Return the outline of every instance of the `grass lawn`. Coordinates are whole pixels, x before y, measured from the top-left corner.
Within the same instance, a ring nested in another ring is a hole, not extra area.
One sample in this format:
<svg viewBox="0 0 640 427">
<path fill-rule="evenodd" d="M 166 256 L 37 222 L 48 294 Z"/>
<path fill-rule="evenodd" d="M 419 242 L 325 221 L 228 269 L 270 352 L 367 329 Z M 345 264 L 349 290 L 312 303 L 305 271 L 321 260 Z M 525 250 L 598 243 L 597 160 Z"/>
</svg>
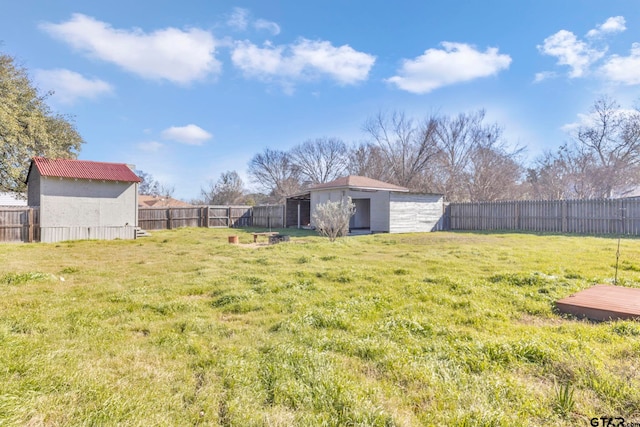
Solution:
<svg viewBox="0 0 640 427">
<path fill-rule="evenodd" d="M 54 244 L 0 244 L 0 425 L 219 425 L 226 426 L 355 425 L 408 426 L 419 425 L 503 426 L 520 425 L 589 425 L 591 417 L 624 417 L 627 422 L 640 422 L 640 323 L 629 321 L 597 323 L 562 317 L 554 311 L 554 301 L 597 283 L 613 282 L 617 239 L 525 234 L 439 233 L 391 235 L 385 234 L 345 238 L 335 242 L 296 231 L 290 242 L 271 246 L 252 246 L 251 230 L 189 229 L 154 232 L 152 237 L 131 241 L 79 241 Z M 622 239 L 619 283 L 640 288 L 640 241 Z M 229 245 L 226 236 L 238 232 L 241 245 Z"/>
</svg>

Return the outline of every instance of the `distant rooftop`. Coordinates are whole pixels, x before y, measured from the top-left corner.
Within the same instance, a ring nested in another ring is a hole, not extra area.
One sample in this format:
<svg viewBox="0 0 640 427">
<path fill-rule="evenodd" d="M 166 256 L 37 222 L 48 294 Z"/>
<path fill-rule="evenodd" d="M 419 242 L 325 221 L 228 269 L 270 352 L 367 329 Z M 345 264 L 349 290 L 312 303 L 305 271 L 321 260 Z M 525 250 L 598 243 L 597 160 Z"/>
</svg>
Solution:
<svg viewBox="0 0 640 427">
<path fill-rule="evenodd" d="M 123 163 L 111 163 L 70 159 L 49 159 L 41 157 L 33 157 L 31 167 L 35 166 L 42 176 L 77 179 L 129 182 L 141 182 L 141 179 L 133 172 L 129 166 Z"/>
<path fill-rule="evenodd" d="M 330 182 L 314 185 L 308 189 L 313 190 L 343 188 L 359 189 L 368 190 L 385 190 L 403 192 L 409 192 L 408 188 L 384 182 L 367 177 L 352 175 L 342 177 Z"/>
<path fill-rule="evenodd" d="M 138 195 L 138 203 L 140 207 L 189 207 L 194 206 L 188 203 L 170 197 L 160 196 L 142 195 Z"/>
</svg>

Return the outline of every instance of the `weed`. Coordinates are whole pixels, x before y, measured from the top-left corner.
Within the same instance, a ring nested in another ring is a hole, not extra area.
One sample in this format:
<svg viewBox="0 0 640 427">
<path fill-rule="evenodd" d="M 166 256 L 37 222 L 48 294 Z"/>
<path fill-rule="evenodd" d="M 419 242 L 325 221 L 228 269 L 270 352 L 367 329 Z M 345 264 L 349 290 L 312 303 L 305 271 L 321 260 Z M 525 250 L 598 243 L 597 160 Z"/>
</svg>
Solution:
<svg viewBox="0 0 640 427">
<path fill-rule="evenodd" d="M 625 321 L 619 321 L 612 324 L 611 330 L 615 333 L 622 336 L 640 336 L 640 325 L 637 324 L 637 322 Z"/>
<path fill-rule="evenodd" d="M 39 281 L 50 279 L 51 276 L 47 274 L 39 272 L 28 272 L 24 273 L 10 273 L 6 274 L 0 279 L 0 283 L 11 285 L 16 285 L 23 284 L 28 282 Z"/>
<path fill-rule="evenodd" d="M 554 393 L 555 391 L 554 409 L 559 415 L 563 417 L 567 417 L 573 410 L 575 405 L 574 396 L 574 390 L 570 382 L 566 382 L 559 385 L 554 381 Z"/>
<path fill-rule="evenodd" d="M 236 303 L 247 300 L 249 296 L 245 295 L 231 294 L 226 294 L 214 300 L 211 304 L 214 307 L 223 307 L 231 304 Z"/>
</svg>

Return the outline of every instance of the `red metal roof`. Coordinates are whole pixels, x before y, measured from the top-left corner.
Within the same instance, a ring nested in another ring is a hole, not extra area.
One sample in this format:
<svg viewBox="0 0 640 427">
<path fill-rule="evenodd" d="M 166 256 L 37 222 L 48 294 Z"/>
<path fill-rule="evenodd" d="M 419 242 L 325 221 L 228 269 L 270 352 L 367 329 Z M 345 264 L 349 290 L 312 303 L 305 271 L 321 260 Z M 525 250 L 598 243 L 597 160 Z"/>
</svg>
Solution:
<svg viewBox="0 0 640 427">
<path fill-rule="evenodd" d="M 42 176 L 79 179 L 130 182 L 141 182 L 141 180 L 126 164 L 118 163 L 111 163 L 81 160 L 67 159 L 49 159 L 41 157 L 34 157 L 32 160 L 32 167 L 35 166 Z"/>
<path fill-rule="evenodd" d="M 366 177 L 360 176 L 350 175 L 348 176 L 339 178 L 333 181 L 315 185 L 309 188 L 313 190 L 336 188 L 354 188 L 360 189 L 383 190 L 406 192 L 410 191 L 407 188 Z"/>
</svg>

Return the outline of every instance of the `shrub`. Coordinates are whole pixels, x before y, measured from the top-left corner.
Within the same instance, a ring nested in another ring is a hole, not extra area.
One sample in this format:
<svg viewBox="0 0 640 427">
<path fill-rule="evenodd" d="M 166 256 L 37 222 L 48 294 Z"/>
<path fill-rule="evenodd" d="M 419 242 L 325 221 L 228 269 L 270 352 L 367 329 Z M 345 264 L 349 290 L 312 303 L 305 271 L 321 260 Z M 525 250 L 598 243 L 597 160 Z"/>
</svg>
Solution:
<svg viewBox="0 0 640 427">
<path fill-rule="evenodd" d="M 345 236 L 348 232 L 350 218 L 355 214 L 355 205 L 349 196 L 348 198 L 333 202 L 331 201 L 317 205 L 313 217 L 317 229 L 320 234 L 329 238 L 330 241 L 334 241 L 338 237 Z"/>
</svg>

